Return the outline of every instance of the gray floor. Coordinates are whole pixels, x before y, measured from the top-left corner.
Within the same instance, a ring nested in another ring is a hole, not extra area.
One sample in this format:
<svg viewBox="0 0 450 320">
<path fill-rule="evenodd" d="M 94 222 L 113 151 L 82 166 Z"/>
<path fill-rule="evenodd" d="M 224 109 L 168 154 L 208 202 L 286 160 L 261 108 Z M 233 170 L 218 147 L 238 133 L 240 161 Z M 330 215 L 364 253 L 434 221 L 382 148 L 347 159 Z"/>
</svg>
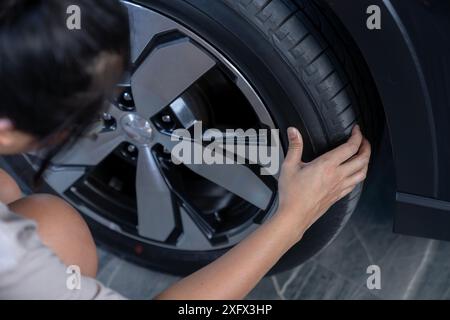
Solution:
<svg viewBox="0 0 450 320">
<path fill-rule="evenodd" d="M 325 250 L 309 262 L 290 271 L 264 279 L 250 295 L 248 299 L 450 299 L 450 243 L 393 234 L 394 183 L 391 164 L 388 156 L 382 155 L 377 161 L 369 181 L 370 186 L 366 191 L 359 207 L 349 223 L 337 239 Z M 153 296 L 176 281 L 177 278 L 143 269 L 100 250 L 101 254 L 101 267 L 99 279 L 131 299 L 145 299 Z M 367 276 L 366 271 L 369 265 L 378 265 L 381 269 L 381 290 L 368 290 L 366 284 Z"/>
<path fill-rule="evenodd" d="M 397 235 L 392 233 L 394 184 L 391 164 L 388 156 L 384 155 L 377 160 L 372 174 L 368 181 L 370 186 L 366 191 L 359 207 L 349 223 L 336 240 L 325 250 L 309 262 L 288 272 L 264 279 L 250 295 L 248 299 L 450 299 L 450 243 Z M 131 299 L 149 299 L 176 281 L 175 277 L 147 270 L 132 264 L 99 248 L 100 264 L 99 280 Z M 366 286 L 366 268 L 374 264 L 380 266 L 382 274 L 381 283 L 381 290 L 368 290 Z"/>
</svg>

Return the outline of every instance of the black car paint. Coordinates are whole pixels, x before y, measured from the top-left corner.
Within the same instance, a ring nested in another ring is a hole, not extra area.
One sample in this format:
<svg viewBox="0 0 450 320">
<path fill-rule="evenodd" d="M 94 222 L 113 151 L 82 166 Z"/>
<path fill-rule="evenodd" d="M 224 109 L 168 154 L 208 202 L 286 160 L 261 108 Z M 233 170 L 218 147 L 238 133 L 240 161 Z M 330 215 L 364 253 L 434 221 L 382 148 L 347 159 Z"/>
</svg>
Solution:
<svg viewBox="0 0 450 320">
<path fill-rule="evenodd" d="M 450 80 L 450 0 L 318 0 L 330 8 L 343 24 L 358 46 L 372 74 L 383 104 L 390 136 L 396 170 L 397 192 L 397 209 L 395 215 L 395 231 L 404 234 L 450 240 Z M 366 23 L 368 17 L 367 8 L 371 5 L 378 5 L 381 9 L 382 30 L 368 30 Z"/>
</svg>

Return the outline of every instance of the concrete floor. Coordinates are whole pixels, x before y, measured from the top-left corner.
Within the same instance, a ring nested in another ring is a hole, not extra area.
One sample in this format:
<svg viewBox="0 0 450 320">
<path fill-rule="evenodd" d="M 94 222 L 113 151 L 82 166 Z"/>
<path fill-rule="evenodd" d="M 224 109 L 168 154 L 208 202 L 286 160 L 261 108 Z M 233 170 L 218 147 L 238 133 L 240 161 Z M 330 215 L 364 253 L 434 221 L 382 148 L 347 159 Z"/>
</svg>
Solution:
<svg viewBox="0 0 450 320">
<path fill-rule="evenodd" d="M 374 165 L 373 171 L 367 183 L 368 187 L 357 210 L 348 224 L 336 240 L 326 249 L 312 260 L 290 271 L 264 279 L 250 295 L 248 299 L 450 299 L 450 243 L 398 235 L 392 233 L 394 198 L 393 167 L 387 152 L 383 152 Z M 147 299 L 151 298 L 179 279 L 174 277 L 145 269 L 130 263 L 99 248 L 100 264 L 98 279 L 130 299 Z M 368 266 L 376 264 L 381 267 L 381 290 L 369 290 L 366 286 L 367 275 L 366 270 Z"/>
</svg>

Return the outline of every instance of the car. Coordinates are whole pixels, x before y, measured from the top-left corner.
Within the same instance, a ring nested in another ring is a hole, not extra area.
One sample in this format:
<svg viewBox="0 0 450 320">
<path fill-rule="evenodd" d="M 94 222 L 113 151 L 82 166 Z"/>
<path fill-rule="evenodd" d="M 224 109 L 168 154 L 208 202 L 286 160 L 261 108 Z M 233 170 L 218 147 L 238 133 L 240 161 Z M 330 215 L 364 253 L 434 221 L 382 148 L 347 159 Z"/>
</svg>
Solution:
<svg viewBox="0 0 450 320">
<path fill-rule="evenodd" d="M 53 160 L 40 189 L 63 197 L 79 210 L 87 220 L 97 241 L 122 256 L 153 269 L 179 275 L 188 274 L 210 263 L 237 244 L 271 216 L 277 208 L 277 177 L 257 175 L 258 165 L 173 165 L 167 136 L 176 128 L 188 128 L 200 120 L 207 128 L 279 129 L 282 134 L 290 126 L 298 126 L 305 139 L 305 161 L 309 161 L 346 141 L 358 122 L 376 150 L 384 133 L 388 135 L 395 166 L 396 193 L 395 232 L 450 241 L 450 2 L 435 0 L 207 0 L 139 0 L 123 2 L 129 12 L 132 34 L 132 67 L 118 87 L 119 93 L 108 111 L 93 126 L 92 131 L 69 150 Z M 364 189 L 361 185 L 347 197 L 332 207 L 279 262 L 271 273 L 283 271 L 307 261 L 333 241 L 354 212 Z M 38 153 L 6 158 L 15 172 L 29 187 L 40 160 Z M 281 147 L 286 151 L 287 137 L 281 134 Z"/>
</svg>

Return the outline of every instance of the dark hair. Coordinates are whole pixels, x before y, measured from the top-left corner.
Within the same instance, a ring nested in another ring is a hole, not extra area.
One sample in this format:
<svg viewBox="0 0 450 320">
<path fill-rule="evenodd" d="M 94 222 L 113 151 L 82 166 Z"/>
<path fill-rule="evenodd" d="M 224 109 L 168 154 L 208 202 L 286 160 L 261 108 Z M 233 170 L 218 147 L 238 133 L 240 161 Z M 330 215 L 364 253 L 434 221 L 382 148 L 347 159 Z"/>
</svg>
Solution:
<svg viewBox="0 0 450 320">
<path fill-rule="evenodd" d="M 79 137 L 102 110 L 114 85 L 128 66 L 130 50 L 128 14 L 125 7 L 117 0 L 0 0 L 0 118 L 6 118 L 12 121 L 16 129 L 30 134 L 44 142 L 51 140 L 62 131 L 68 133 L 63 142 L 49 150 L 40 175 L 59 151 Z M 67 24 L 68 8 L 73 5 L 79 6 L 81 14 L 81 29 L 70 30 Z"/>
</svg>

